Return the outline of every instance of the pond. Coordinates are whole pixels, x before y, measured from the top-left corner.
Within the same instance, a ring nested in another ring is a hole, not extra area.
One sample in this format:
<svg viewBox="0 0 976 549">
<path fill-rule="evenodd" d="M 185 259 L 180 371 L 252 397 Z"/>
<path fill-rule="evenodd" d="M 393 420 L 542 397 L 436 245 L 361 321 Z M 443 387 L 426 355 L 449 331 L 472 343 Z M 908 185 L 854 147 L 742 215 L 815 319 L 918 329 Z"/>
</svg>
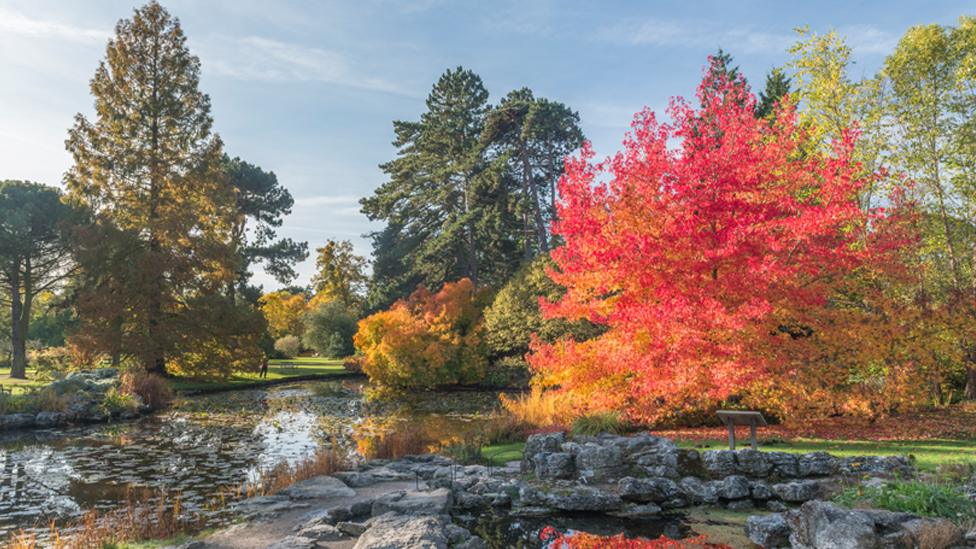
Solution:
<svg viewBox="0 0 976 549">
<path fill-rule="evenodd" d="M 412 403 L 367 404 L 362 397 L 363 382 L 356 380 L 290 383 L 271 387 L 184 398 L 163 414 L 127 423 L 10 433 L 0 436 L 0 539 L 23 528 L 44 533 L 51 520 L 75 517 L 90 509 L 106 510 L 123 504 L 131 490 L 159 490 L 180 494 L 185 509 L 204 513 L 208 500 L 220 489 L 256 479 L 261 473 L 283 462 L 293 464 L 310 456 L 323 445 L 337 443 L 352 453 L 356 447 L 369 446 L 369 439 L 397 423 L 423 426 L 430 440 L 445 440 L 475 431 L 498 408 L 497 392 L 447 393 L 415 398 Z M 224 517 L 214 514 L 212 523 L 220 523 Z"/>
</svg>

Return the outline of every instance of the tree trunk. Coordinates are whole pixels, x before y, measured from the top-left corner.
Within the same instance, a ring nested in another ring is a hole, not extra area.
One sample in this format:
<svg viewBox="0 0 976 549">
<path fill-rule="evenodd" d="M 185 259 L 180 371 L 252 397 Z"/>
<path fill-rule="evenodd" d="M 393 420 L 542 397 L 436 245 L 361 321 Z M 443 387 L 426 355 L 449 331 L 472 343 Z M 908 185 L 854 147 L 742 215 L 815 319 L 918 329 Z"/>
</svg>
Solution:
<svg viewBox="0 0 976 549">
<path fill-rule="evenodd" d="M 548 241 L 546 233 L 546 229 L 541 210 L 542 206 L 539 197 L 538 190 L 531 180 L 531 165 L 530 165 L 527 152 L 523 143 L 521 154 L 521 158 L 523 170 L 523 189 L 529 190 L 533 211 L 533 216 L 535 224 L 537 243 L 541 251 L 548 252 Z"/>
<path fill-rule="evenodd" d="M 20 275 L 19 261 L 12 270 L 10 283 L 11 299 L 11 347 L 12 353 L 10 378 L 26 379 L 26 335 L 23 331 L 21 319 L 23 314 L 23 305 L 21 300 Z"/>
<path fill-rule="evenodd" d="M 971 400 L 976 399 L 976 364 L 967 360 L 966 367 L 966 383 L 964 397 Z"/>
</svg>

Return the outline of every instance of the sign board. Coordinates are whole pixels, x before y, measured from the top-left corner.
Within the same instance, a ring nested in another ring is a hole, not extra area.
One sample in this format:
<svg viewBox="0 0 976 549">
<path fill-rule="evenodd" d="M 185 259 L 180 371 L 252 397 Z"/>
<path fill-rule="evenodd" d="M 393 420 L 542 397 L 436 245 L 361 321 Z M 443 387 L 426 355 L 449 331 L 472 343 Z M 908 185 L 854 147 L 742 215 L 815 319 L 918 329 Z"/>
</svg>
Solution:
<svg viewBox="0 0 976 549">
<path fill-rule="evenodd" d="M 757 449 L 756 430 L 757 426 L 766 426 L 768 425 L 761 413 L 754 411 L 726 410 L 718 410 L 717 415 L 722 422 L 727 426 L 729 435 L 729 444 L 730 450 L 735 450 L 736 443 L 735 436 L 735 427 L 738 425 L 748 425 L 750 428 L 751 442 L 752 449 Z"/>
</svg>

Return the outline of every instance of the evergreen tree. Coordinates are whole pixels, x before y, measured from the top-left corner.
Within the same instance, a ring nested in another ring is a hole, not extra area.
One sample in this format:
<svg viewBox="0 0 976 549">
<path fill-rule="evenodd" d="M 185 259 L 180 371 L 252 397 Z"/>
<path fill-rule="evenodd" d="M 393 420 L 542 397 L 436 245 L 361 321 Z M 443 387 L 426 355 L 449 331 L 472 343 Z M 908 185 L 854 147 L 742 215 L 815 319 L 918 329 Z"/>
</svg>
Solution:
<svg viewBox="0 0 976 549">
<path fill-rule="evenodd" d="M 510 92 L 487 116 L 482 142 L 493 150 L 495 163 L 501 165 L 521 226 L 519 237 L 525 258 L 531 258 L 536 252 L 550 250 L 549 225 L 555 216 L 556 184 L 563 171 L 563 159 L 582 145 L 584 138 L 579 122 L 579 115 L 564 104 L 537 97 L 527 87 Z"/>
<path fill-rule="evenodd" d="M 1 181 L 0 186 L 0 279 L 4 287 L 0 298 L 9 308 L 9 319 L 11 351 L 11 377 L 26 379 L 26 343 L 30 329 L 35 300 L 44 292 L 49 292 L 61 284 L 72 270 L 68 232 L 76 213 L 61 201 L 61 192 L 55 188 L 33 183 L 17 181 Z"/>
<path fill-rule="evenodd" d="M 316 266 L 317 271 L 312 280 L 312 288 L 314 295 L 312 305 L 338 300 L 346 309 L 360 310 L 365 295 L 368 278 L 366 272 L 366 259 L 354 253 L 351 241 L 328 240 L 324 246 L 317 249 Z"/>
<path fill-rule="evenodd" d="M 790 93 L 791 80 L 780 68 L 774 68 L 767 75 L 764 89 L 760 94 L 756 107 L 756 116 L 760 118 L 764 118 L 771 115 L 774 108 L 783 97 Z"/>
<path fill-rule="evenodd" d="M 369 300 L 373 307 L 382 307 L 411 291 L 416 282 L 436 289 L 445 282 L 466 277 L 477 283 L 492 283 L 505 279 L 514 267 L 509 258 L 516 245 L 510 234 L 512 225 L 504 186 L 498 173 L 485 162 L 481 137 L 488 106 L 488 93 L 479 77 L 472 71 L 460 67 L 445 72 L 434 86 L 426 101 L 427 109 L 418 122 L 394 121 L 398 157 L 380 166 L 390 179 L 362 202 L 362 210 L 370 219 L 387 222 L 386 229 L 372 234 L 377 269 L 374 274 L 374 293 Z"/>
<path fill-rule="evenodd" d="M 289 191 L 279 183 L 275 174 L 237 158 L 232 159 L 225 155 L 223 159 L 224 170 L 236 195 L 236 216 L 232 230 L 232 245 L 239 255 L 235 280 L 227 286 L 229 295 L 233 300 L 240 292 L 248 290 L 247 284 L 251 274 L 249 267 L 256 263 L 263 263 L 264 270 L 282 284 L 290 283 L 298 275 L 294 270 L 295 264 L 306 259 L 308 255 L 306 242 L 296 242 L 289 238 L 277 238 L 276 229 L 281 226 L 283 217 L 290 214 L 294 201 Z"/>
<path fill-rule="evenodd" d="M 89 245 L 106 248 L 104 252 L 90 250 L 82 255 L 113 259 L 103 265 L 86 265 L 90 280 L 97 283 L 83 290 L 103 295 L 81 297 L 106 306 L 89 309 L 103 312 L 93 323 L 115 327 L 107 332 L 109 341 L 93 341 L 103 348 L 137 356 L 148 370 L 165 375 L 166 360 L 181 351 L 179 342 L 189 330 L 199 330 L 192 307 L 194 296 L 214 294 L 233 280 L 237 270 L 235 252 L 230 244 L 236 211 L 233 193 L 222 172 L 222 141 L 211 131 L 210 100 L 199 88 L 200 62 L 188 49 L 180 23 L 155 1 L 135 10 L 132 19 L 121 20 L 90 85 L 95 101 L 95 120 L 78 114 L 66 144 L 75 164 L 66 175 L 69 199 L 92 209 L 104 236 L 118 235 L 114 240 L 88 240 Z"/>
</svg>

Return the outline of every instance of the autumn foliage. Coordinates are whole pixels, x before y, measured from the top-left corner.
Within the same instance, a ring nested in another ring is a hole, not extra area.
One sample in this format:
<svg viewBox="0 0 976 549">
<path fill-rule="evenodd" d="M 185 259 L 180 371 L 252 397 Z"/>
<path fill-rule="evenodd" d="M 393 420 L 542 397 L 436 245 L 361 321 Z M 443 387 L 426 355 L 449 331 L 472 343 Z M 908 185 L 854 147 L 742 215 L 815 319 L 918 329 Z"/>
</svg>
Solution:
<svg viewBox="0 0 976 549">
<path fill-rule="evenodd" d="M 421 286 L 406 299 L 397 302 L 387 310 L 372 315 L 360 321 L 354 340 L 357 351 L 362 354 L 362 369 L 374 383 L 385 389 L 400 390 L 411 388 L 433 388 L 440 385 L 477 382 L 483 379 L 487 363 L 482 314 L 486 294 L 466 278 L 447 284 L 435 294 Z"/>
<path fill-rule="evenodd" d="M 807 133 L 797 122 L 795 110 L 786 102 L 768 119 L 754 117 L 755 98 L 742 82 L 705 77 L 698 91 L 699 107 L 677 98 L 669 108 L 671 123 L 661 122 L 647 109 L 636 116 L 622 152 L 599 163 L 587 146 L 579 157 L 567 160 L 554 231 L 564 243 L 552 252 L 557 266 L 548 274 L 568 291 L 558 302 L 542 304 L 549 317 L 589 320 L 608 328 L 604 334 L 580 343 L 567 338 L 553 344 L 536 343 L 529 359 L 543 386 L 574 395 L 584 409 L 618 409 L 637 421 L 658 421 L 675 411 L 705 407 L 756 388 L 790 381 L 812 364 L 811 336 L 817 334 L 816 345 L 851 332 L 849 310 L 867 310 L 859 296 L 851 306 L 838 306 L 837 293 L 854 284 L 852 277 L 868 277 L 878 269 L 897 272 L 897 254 L 912 238 L 902 215 L 860 209 L 857 195 L 866 181 L 852 156 L 857 134 L 846 131 L 828 155 L 806 150 Z M 788 411 L 792 403 L 762 403 Z M 780 399 L 803 391 L 775 393 Z"/>
<path fill-rule="evenodd" d="M 540 539 L 548 545 L 545 546 L 557 549 L 730 549 L 729 546 L 711 543 L 703 536 L 681 540 L 676 540 L 661 536 L 655 539 L 635 538 L 628 538 L 623 534 L 611 536 L 602 536 L 581 532 L 575 532 L 568 534 L 560 533 L 550 526 L 540 532 Z"/>
</svg>

